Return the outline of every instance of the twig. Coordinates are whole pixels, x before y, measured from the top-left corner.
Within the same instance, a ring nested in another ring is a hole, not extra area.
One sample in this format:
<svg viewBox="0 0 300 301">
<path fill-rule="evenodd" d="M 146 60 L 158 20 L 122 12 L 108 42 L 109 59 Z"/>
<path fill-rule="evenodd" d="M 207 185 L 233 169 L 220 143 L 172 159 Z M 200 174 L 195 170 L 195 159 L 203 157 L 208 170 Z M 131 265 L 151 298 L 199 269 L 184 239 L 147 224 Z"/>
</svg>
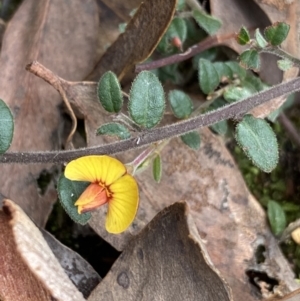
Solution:
<svg viewBox="0 0 300 301">
<path fill-rule="evenodd" d="M 236 33 L 232 33 L 227 35 L 221 36 L 216 36 L 208 37 L 199 43 L 187 49 L 185 52 L 177 54 L 154 61 L 146 63 L 139 65 L 136 66 L 135 70 L 136 74 L 144 70 L 151 70 L 176 63 L 178 63 L 188 59 L 203 51 L 216 46 L 220 46 L 222 44 L 226 41 L 231 39 L 236 36 Z"/>
<path fill-rule="evenodd" d="M 300 67 L 300 60 L 297 58 L 286 52 L 282 49 L 278 47 L 272 47 L 268 48 L 265 48 L 260 50 L 260 53 L 269 53 L 277 56 L 283 59 L 287 59 L 291 61 L 298 67 Z"/>
<path fill-rule="evenodd" d="M 30 72 L 39 77 L 50 84 L 51 85 L 59 92 L 62 97 L 72 121 L 72 128 L 68 136 L 66 141 L 66 145 L 69 145 L 76 130 L 77 126 L 77 119 L 69 101 L 67 97 L 64 89 L 62 85 L 64 81 L 64 80 L 42 65 L 38 62 L 34 61 L 26 66 L 26 70 Z"/>
<path fill-rule="evenodd" d="M 239 118 L 244 114 L 248 112 L 255 107 L 272 99 L 280 96 L 290 94 L 300 90 L 300 77 L 292 80 L 275 86 L 267 90 L 261 92 L 246 99 L 230 104 L 219 109 L 202 115 L 170 125 L 153 129 L 146 132 L 142 132 L 138 138 L 132 138 L 109 144 L 93 147 L 74 150 L 62 151 L 40 152 L 13 152 L 3 154 L 0 158 L 0 162 L 5 163 L 64 163 L 79 157 L 87 155 L 96 155 L 107 154 L 111 155 L 148 145 L 152 143 L 184 134 L 202 127 L 208 126 L 223 120 L 233 118 Z"/>
</svg>

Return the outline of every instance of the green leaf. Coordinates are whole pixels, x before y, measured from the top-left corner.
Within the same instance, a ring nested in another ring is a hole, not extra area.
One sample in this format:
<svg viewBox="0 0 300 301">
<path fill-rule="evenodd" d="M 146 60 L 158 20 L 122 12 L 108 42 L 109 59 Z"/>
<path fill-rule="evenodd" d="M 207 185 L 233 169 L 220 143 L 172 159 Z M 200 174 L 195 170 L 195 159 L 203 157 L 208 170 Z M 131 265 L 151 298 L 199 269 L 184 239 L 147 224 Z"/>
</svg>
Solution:
<svg viewBox="0 0 300 301">
<path fill-rule="evenodd" d="M 237 43 L 241 45 L 245 45 L 249 43 L 250 41 L 250 35 L 248 30 L 243 26 L 240 30 L 237 36 L 236 37 Z"/>
<path fill-rule="evenodd" d="M 157 125 L 160 121 L 163 115 L 165 108 L 165 102 L 164 91 L 162 86 L 159 80 L 156 75 L 151 72 L 147 71 L 142 71 L 136 78 L 133 83 L 131 88 L 130 95 L 130 99 L 128 105 L 129 112 L 132 119 L 140 126 L 148 129 L 153 127 Z"/>
<path fill-rule="evenodd" d="M 264 30 L 264 34 L 266 38 L 266 39 L 271 45 L 276 46 L 280 45 L 286 38 L 289 32 L 290 26 L 287 24 L 283 22 L 277 22 L 272 25 L 268 27 Z"/>
<path fill-rule="evenodd" d="M 258 92 L 266 89 L 270 87 L 269 86 L 263 82 L 262 82 L 260 78 L 248 72 L 242 83 L 241 84 L 242 86 L 246 86 L 246 87 L 250 88 L 250 84 L 251 85 L 253 92 Z"/>
<path fill-rule="evenodd" d="M 202 29 L 206 31 L 209 35 L 213 35 L 219 30 L 222 25 L 222 21 L 209 15 L 204 12 L 197 10 L 193 10 L 193 16 L 195 20 Z"/>
<path fill-rule="evenodd" d="M 281 59 L 283 60 L 278 60 L 277 63 L 279 69 L 283 71 L 287 71 L 289 69 L 293 66 L 293 62 L 291 60 L 287 59 Z"/>
<path fill-rule="evenodd" d="M 247 69 L 251 69 L 256 71 L 259 70 L 260 66 L 260 58 L 258 52 L 255 50 L 246 50 L 239 56 L 241 66 Z"/>
<path fill-rule="evenodd" d="M 178 64 L 172 64 L 160 68 L 155 70 L 157 70 L 157 75 L 161 82 L 165 83 L 164 82 L 168 81 L 175 84 L 180 84 L 178 83 L 182 82 L 182 76 L 179 70 L 178 69 Z"/>
<path fill-rule="evenodd" d="M 13 138 L 14 126 L 14 122 L 12 114 L 9 108 L 5 103 L 4 101 L 0 99 L 0 154 L 1 154 L 5 153 L 10 146 Z"/>
<path fill-rule="evenodd" d="M 163 37 L 159 43 L 157 47 L 157 50 L 163 53 L 168 53 L 176 51 L 177 52 L 179 47 L 175 47 L 172 43 L 173 38 L 178 38 L 182 44 L 183 44 L 186 39 L 187 35 L 187 27 L 184 19 L 182 18 L 175 17 L 172 21 L 168 29 Z"/>
<path fill-rule="evenodd" d="M 257 43 L 260 48 L 265 48 L 268 44 L 268 43 L 260 32 L 259 28 L 258 30 L 257 28 L 255 31 L 255 38 Z"/>
<path fill-rule="evenodd" d="M 271 227 L 272 231 L 276 236 L 281 234 L 286 227 L 286 218 L 285 213 L 280 204 L 274 201 L 270 200 L 268 203 L 267 213 L 268 217 Z"/>
<path fill-rule="evenodd" d="M 217 58 L 218 54 L 218 49 L 216 48 L 210 48 L 212 49 L 208 49 L 196 55 L 192 58 L 193 69 L 198 70 L 199 65 L 199 61 L 201 57 L 202 58 L 206 59 L 210 61 L 214 61 Z"/>
<path fill-rule="evenodd" d="M 214 62 L 213 65 L 218 73 L 220 82 L 222 82 L 222 81 L 224 78 L 231 79 L 233 78 L 233 73 L 231 69 L 230 69 L 228 65 L 227 65 L 223 62 Z"/>
<path fill-rule="evenodd" d="M 169 92 L 168 96 L 171 107 L 174 114 L 177 118 L 182 119 L 186 118 L 190 116 L 193 110 L 193 105 L 192 101 L 188 95 L 183 92 L 179 90 L 173 90 Z"/>
<path fill-rule="evenodd" d="M 59 199 L 63 207 L 72 220 L 80 224 L 84 225 L 88 222 L 91 217 L 91 213 L 86 213 L 78 214 L 77 208 L 74 204 L 82 193 L 87 187 L 90 183 L 86 182 L 72 181 L 68 179 L 62 174 L 59 179 L 58 184 L 58 193 Z"/>
<path fill-rule="evenodd" d="M 108 70 L 101 78 L 98 84 L 97 91 L 98 98 L 100 102 L 105 110 L 111 113 L 116 113 L 120 111 L 122 107 L 123 103 L 123 99 L 120 85 L 117 77 L 113 72 L 109 71 Z"/>
<path fill-rule="evenodd" d="M 216 133 L 223 136 L 227 133 L 228 127 L 228 125 L 227 120 L 222 120 L 224 121 L 221 121 L 210 126 L 211 129 Z"/>
<path fill-rule="evenodd" d="M 199 71 L 198 69 L 199 82 L 201 90 L 206 94 L 208 94 L 212 92 L 216 89 L 219 84 L 219 76 L 213 64 L 209 61 L 201 58 L 199 61 Z"/>
<path fill-rule="evenodd" d="M 241 87 L 229 86 L 225 91 L 223 94 L 223 96 L 228 102 L 232 102 L 239 101 L 248 97 L 254 94 L 252 90 L 248 89 L 249 88 Z"/>
<path fill-rule="evenodd" d="M 126 139 L 130 138 L 131 135 L 128 129 L 123 125 L 119 123 L 108 123 L 99 127 L 96 133 L 96 135 L 105 135 L 116 136 L 121 139 Z"/>
<path fill-rule="evenodd" d="M 200 146 L 201 141 L 199 133 L 196 131 L 194 131 L 180 136 L 182 141 L 188 146 L 193 149 L 196 150 L 197 150 L 201 147 Z"/>
<path fill-rule="evenodd" d="M 231 69 L 233 75 L 233 79 L 235 78 L 244 79 L 246 75 L 246 70 L 240 66 L 237 62 L 233 61 L 229 61 L 224 63 Z"/>
<path fill-rule="evenodd" d="M 160 182 L 162 175 L 162 166 L 161 159 L 160 155 L 157 155 L 153 161 L 153 174 L 154 180 L 158 183 Z"/>
<path fill-rule="evenodd" d="M 255 118 L 251 115 L 246 115 L 241 122 L 237 125 L 236 130 L 236 139 L 239 144 L 248 157 L 252 160 L 254 164 L 262 170 L 266 172 L 271 172 L 276 166 L 278 162 L 278 146 L 276 137 L 272 129 L 268 123 L 264 120 Z"/>
</svg>

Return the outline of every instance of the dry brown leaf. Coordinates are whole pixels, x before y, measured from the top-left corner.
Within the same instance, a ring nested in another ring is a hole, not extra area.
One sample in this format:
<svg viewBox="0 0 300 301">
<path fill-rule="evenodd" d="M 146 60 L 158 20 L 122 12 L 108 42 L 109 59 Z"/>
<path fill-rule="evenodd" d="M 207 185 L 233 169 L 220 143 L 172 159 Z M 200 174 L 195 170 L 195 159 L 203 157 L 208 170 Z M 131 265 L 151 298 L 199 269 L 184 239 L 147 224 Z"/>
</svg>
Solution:
<svg viewBox="0 0 300 301">
<path fill-rule="evenodd" d="M 207 301 L 232 300 L 229 289 L 221 279 L 219 274 L 208 257 L 204 244 L 199 235 L 185 203 L 176 203 L 160 212 L 145 228 L 142 232 L 133 239 L 123 252 L 100 285 L 96 288 L 88 299 L 89 301 L 120 300 L 175 300 L 198 300 Z"/>
<path fill-rule="evenodd" d="M 279 284 L 276 290 L 284 294 L 296 289 L 298 285 L 294 281 L 294 276 L 289 267 L 268 227 L 264 211 L 249 192 L 233 160 L 222 141 L 206 129 L 201 131 L 202 145 L 199 152 L 195 152 L 187 148 L 176 139 L 172 140 L 162 153 L 163 167 L 163 177 L 160 184 L 155 183 L 150 172 L 137 176 L 140 189 L 140 206 L 136 220 L 130 229 L 120 236 L 115 236 L 105 233 L 104 223 L 105 217 L 103 209 L 95 212 L 90 223 L 93 229 L 118 249 L 124 248 L 131 236 L 142 229 L 136 224 L 141 221 L 145 223 L 149 222 L 155 214 L 173 202 L 183 200 L 189 204 L 192 214 L 201 237 L 207 241 L 207 249 L 213 263 L 220 271 L 232 289 L 234 300 L 252 301 L 261 299 L 259 291 L 252 286 L 246 272 L 250 271 L 264 273 L 269 277 L 278 280 Z M 264 262 L 259 263 L 256 258 L 257 249 L 262 246 L 266 249 Z"/>
<path fill-rule="evenodd" d="M 0 97 L 11 107 L 15 120 L 15 130 L 13 142 L 10 150 L 18 151 L 49 150 L 61 148 L 60 134 L 63 124 L 59 107 L 61 103 L 60 95 L 40 79 L 25 71 L 26 64 L 33 60 L 38 59 L 54 71 L 71 80 L 80 80 L 87 74 L 95 63 L 96 59 L 94 51 L 97 43 L 98 22 L 97 9 L 95 2 L 91 0 L 84 1 L 76 0 L 69 2 L 54 0 L 41 1 L 25 0 L 19 8 L 8 26 L 4 37 L 0 60 L 1 71 L 0 86 Z M 53 183 L 49 185 L 44 195 L 40 193 L 37 183 L 37 179 L 44 170 L 51 172 L 49 165 L 28 165 L 13 164 L 9 165 L 2 165 L 0 179 L 2 194 L 16 201 L 38 225 L 44 225 L 53 204 L 56 200 L 56 193 Z"/>
<path fill-rule="evenodd" d="M 117 74 L 120 78 L 136 64 L 141 62 L 148 58 L 154 50 L 160 39 L 166 30 L 174 14 L 177 0 L 145 0 L 140 6 L 138 10 L 132 19 L 128 24 L 124 33 L 120 35 L 116 41 L 107 50 L 95 67 L 92 73 L 88 76 L 87 80 L 94 80 L 98 81 L 102 74 L 109 70 L 110 70 Z"/>
<path fill-rule="evenodd" d="M 119 28 L 119 24 L 130 21 L 130 12 L 135 9 L 139 6 L 142 0 L 132 0 L 128 1 L 112 0 L 96 0 L 98 5 L 98 9 L 100 24 L 99 32 L 98 37 L 98 44 L 94 51 L 97 52 L 97 62 L 103 54 L 107 49 L 118 37 L 120 33 Z M 91 72 L 95 65 L 93 65 L 89 73 Z"/>
<path fill-rule="evenodd" d="M 69 279 L 51 251 L 37 227 L 32 222 L 19 206 L 9 200 L 4 201 L 3 211 L 0 211 L 0 284 L 0 299 L 4 301 L 49 301 L 53 300 L 62 301 L 83 301 L 85 300 Z"/>
</svg>

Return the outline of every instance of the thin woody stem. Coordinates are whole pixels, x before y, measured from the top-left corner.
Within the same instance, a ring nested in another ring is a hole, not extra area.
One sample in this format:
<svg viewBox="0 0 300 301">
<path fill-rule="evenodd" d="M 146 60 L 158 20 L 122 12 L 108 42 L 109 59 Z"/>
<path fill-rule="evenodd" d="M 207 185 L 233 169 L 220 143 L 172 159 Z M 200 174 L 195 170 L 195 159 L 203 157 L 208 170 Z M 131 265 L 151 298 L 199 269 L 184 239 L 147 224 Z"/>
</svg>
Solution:
<svg viewBox="0 0 300 301">
<path fill-rule="evenodd" d="M 13 152 L 3 154 L 0 158 L 0 162 L 5 163 L 64 163 L 82 156 L 91 155 L 99 155 L 106 154 L 111 155 L 148 145 L 160 141 L 187 133 L 194 130 L 214 124 L 220 121 L 232 118 L 239 118 L 255 107 L 277 97 L 290 94 L 300 90 L 300 77 L 292 80 L 275 86 L 238 102 L 233 103 L 211 112 L 167 126 L 155 128 L 146 132 L 142 132 L 138 138 L 132 138 L 113 143 L 87 148 L 73 150 L 63 151 L 37 152 Z"/>
<path fill-rule="evenodd" d="M 151 70 L 176 63 L 178 63 L 188 59 L 203 51 L 213 47 L 222 45 L 225 41 L 229 40 L 235 37 L 236 33 L 230 33 L 230 34 L 222 36 L 216 36 L 208 37 L 199 43 L 187 49 L 185 52 L 177 54 L 154 61 L 146 63 L 139 65 L 136 66 L 135 70 L 136 74 L 144 70 Z"/>
</svg>

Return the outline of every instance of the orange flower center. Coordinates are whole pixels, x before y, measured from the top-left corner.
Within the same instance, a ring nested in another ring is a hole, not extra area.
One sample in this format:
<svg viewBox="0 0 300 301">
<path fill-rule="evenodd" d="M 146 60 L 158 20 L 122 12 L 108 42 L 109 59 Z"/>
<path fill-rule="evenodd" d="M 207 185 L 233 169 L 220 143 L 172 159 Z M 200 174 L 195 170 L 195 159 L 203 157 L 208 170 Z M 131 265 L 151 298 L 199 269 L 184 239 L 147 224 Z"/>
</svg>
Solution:
<svg viewBox="0 0 300 301">
<path fill-rule="evenodd" d="M 78 206 L 78 212 L 80 213 L 84 213 L 95 209 L 106 203 L 112 198 L 112 194 L 108 187 L 104 184 L 100 182 L 95 182 L 97 183 L 91 183 L 80 196 L 78 200 L 76 201 L 75 205 Z"/>
</svg>

